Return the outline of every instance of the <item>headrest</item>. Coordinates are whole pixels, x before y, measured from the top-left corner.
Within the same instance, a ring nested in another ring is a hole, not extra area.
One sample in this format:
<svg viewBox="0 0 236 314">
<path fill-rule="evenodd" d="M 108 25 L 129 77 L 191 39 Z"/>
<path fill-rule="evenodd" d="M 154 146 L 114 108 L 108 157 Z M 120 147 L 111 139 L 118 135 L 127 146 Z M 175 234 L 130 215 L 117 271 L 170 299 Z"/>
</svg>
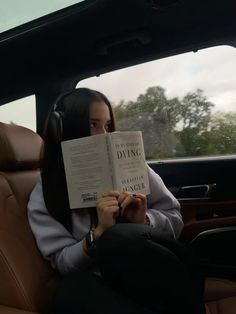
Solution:
<svg viewBox="0 0 236 314">
<path fill-rule="evenodd" d="M 28 170 L 37 168 L 40 166 L 40 162 L 41 150 L 43 142 L 40 136 L 31 130 L 21 126 L 6 124 L 0 122 L 0 171 Z"/>
</svg>

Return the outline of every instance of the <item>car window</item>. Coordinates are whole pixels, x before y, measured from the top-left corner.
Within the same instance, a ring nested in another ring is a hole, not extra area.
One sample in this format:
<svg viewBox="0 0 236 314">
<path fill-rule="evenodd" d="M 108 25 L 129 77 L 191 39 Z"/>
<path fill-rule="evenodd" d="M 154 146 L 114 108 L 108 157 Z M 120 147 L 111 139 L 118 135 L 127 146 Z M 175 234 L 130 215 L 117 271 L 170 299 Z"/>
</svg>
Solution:
<svg viewBox="0 0 236 314">
<path fill-rule="evenodd" d="M 8 103 L 4 105 L 0 106 L 0 122 L 19 125 L 26 127 L 33 130 L 34 131 L 36 131 L 36 110 L 35 97 L 36 96 L 32 95 L 31 96 L 19 99 L 15 101 Z"/>
<path fill-rule="evenodd" d="M 0 23 L 0 33 L 10 29 L 48 14 L 64 8 L 71 5 L 84 1 L 85 0 L 66 0 L 48 1 L 44 0 L 39 1 L 31 0 L 20 0 L 22 1 L 14 0 L 1 0 Z"/>
<path fill-rule="evenodd" d="M 146 157 L 149 160 L 190 157 L 223 155 L 236 154 L 236 148 L 236 50 L 228 46 L 220 46 L 198 51 L 196 54 L 192 52 L 142 64 L 84 80 L 78 83 L 78 87 L 90 87 L 105 93 L 112 102 L 116 116 L 118 130 L 141 130 L 143 135 Z"/>
</svg>

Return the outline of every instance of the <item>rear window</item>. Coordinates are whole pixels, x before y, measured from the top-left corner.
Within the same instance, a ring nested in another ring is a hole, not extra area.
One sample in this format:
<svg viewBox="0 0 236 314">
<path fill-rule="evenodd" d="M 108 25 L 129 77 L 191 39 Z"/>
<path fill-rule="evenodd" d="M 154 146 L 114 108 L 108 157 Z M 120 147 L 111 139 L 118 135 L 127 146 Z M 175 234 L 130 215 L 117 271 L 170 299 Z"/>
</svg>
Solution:
<svg viewBox="0 0 236 314">
<path fill-rule="evenodd" d="M 19 99 L 15 101 L 8 103 L 4 105 L 0 106 L 0 122 L 2 122 L 10 124 L 14 124 L 26 127 L 34 131 L 36 131 L 36 108 L 35 97 L 36 96 L 32 95 L 31 96 Z"/>
</svg>

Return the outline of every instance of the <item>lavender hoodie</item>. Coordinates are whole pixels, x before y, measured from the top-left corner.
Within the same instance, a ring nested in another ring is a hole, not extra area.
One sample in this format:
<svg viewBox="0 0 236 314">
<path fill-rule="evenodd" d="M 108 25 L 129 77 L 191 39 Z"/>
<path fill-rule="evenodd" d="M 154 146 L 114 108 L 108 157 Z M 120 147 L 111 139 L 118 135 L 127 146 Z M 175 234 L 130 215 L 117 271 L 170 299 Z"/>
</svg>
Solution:
<svg viewBox="0 0 236 314">
<path fill-rule="evenodd" d="M 28 215 L 29 223 L 36 240 L 39 249 L 44 258 L 50 261 L 53 268 L 57 269 L 62 275 L 72 271 L 85 269 L 93 262 L 85 253 L 82 246 L 82 241 L 90 229 L 90 215 L 86 209 L 72 211 L 72 234 L 61 224 L 50 215 L 47 209 L 44 200 L 41 179 L 40 177 L 31 194 L 28 205 Z M 148 209 L 147 214 L 150 220 L 150 225 L 156 228 L 160 231 L 169 235 L 174 238 L 178 237 L 183 227 L 183 223 L 180 211 L 180 206 L 178 202 L 165 186 L 160 176 L 153 171 L 149 166 L 148 171 L 150 190 L 150 195 L 147 196 Z"/>
</svg>

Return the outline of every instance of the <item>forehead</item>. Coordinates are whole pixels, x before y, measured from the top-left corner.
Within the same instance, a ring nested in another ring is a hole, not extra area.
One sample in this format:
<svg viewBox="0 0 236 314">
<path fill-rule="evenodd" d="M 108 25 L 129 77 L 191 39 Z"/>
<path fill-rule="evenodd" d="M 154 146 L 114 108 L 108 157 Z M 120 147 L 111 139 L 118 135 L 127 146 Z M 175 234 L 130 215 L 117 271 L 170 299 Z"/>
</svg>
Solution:
<svg viewBox="0 0 236 314">
<path fill-rule="evenodd" d="M 97 101 L 92 103 L 91 103 L 89 111 L 90 113 L 90 118 L 102 118 L 110 120 L 110 113 L 109 108 L 105 102 L 101 101 Z"/>
</svg>

